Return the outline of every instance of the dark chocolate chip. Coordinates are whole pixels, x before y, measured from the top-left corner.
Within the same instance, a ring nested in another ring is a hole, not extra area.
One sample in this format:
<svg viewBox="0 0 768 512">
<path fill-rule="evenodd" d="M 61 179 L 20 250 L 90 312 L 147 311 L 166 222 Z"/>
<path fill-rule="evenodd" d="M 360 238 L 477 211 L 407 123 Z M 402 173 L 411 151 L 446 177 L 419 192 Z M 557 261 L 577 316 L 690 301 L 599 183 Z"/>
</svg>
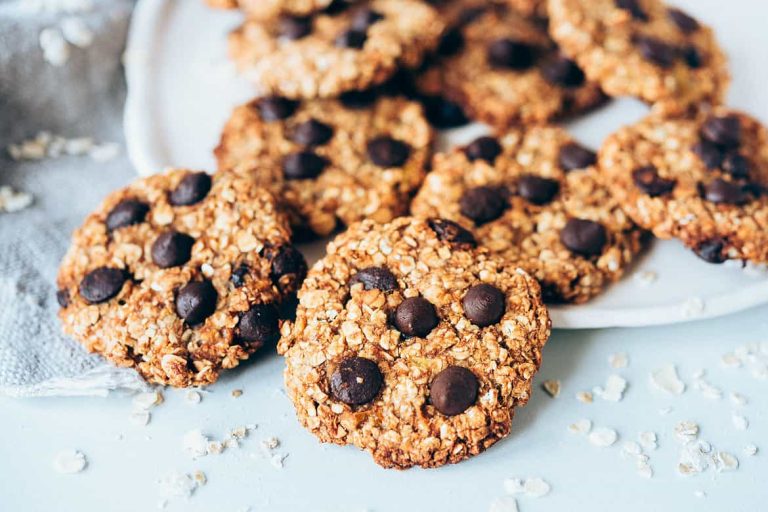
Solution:
<svg viewBox="0 0 768 512">
<path fill-rule="evenodd" d="M 215 312 L 218 296 L 217 291 L 209 280 L 201 281 L 191 282 L 180 288 L 177 293 L 176 300 L 176 311 L 178 315 L 190 325 L 198 325 Z"/>
<path fill-rule="evenodd" d="M 362 49 L 367 39 L 367 33 L 364 31 L 354 30 L 350 29 L 340 34 L 335 40 L 334 45 L 340 48 Z"/>
<path fill-rule="evenodd" d="M 286 180 L 298 180 L 315 178 L 320 175 L 329 163 L 328 160 L 311 151 L 306 150 L 290 154 L 285 157 L 282 164 L 284 175 Z"/>
<path fill-rule="evenodd" d="M 109 213 L 106 219 L 107 230 L 111 232 L 120 228 L 141 223 L 145 220 L 147 214 L 150 208 L 146 203 L 135 199 L 125 199 L 116 205 Z"/>
<path fill-rule="evenodd" d="M 377 289 L 383 291 L 392 291 L 398 288 L 398 283 L 396 278 L 391 271 L 384 267 L 367 267 L 356 273 L 350 280 L 350 286 L 355 284 L 362 283 L 365 290 Z"/>
<path fill-rule="evenodd" d="M 708 169 L 717 169 L 721 167 L 724 157 L 723 153 L 719 146 L 705 140 L 703 140 L 694 145 L 692 151 L 698 156 Z"/>
<path fill-rule="evenodd" d="M 59 289 L 56 293 L 57 302 L 62 309 L 68 307 L 71 301 L 69 290 L 65 289 Z"/>
<path fill-rule="evenodd" d="M 676 48 L 660 39 L 651 36 L 637 35 L 634 40 L 636 48 L 645 59 L 663 68 L 668 68 L 673 65 L 679 53 Z"/>
<path fill-rule="evenodd" d="M 602 254 L 603 249 L 607 243 L 607 235 L 605 227 L 601 224 L 593 221 L 575 218 L 568 221 L 560 234 L 560 239 L 564 246 L 572 252 L 585 257 L 596 256 Z"/>
<path fill-rule="evenodd" d="M 326 144 L 332 138 L 335 130 L 330 126 L 314 119 L 311 119 L 296 126 L 291 135 L 291 140 L 299 144 L 307 146 L 318 146 Z"/>
<path fill-rule="evenodd" d="M 666 179 L 660 176 L 655 166 L 645 166 L 634 170 L 632 174 L 633 180 L 636 186 L 646 194 L 652 197 L 657 197 L 669 194 L 675 188 L 676 181 L 672 179 Z"/>
<path fill-rule="evenodd" d="M 360 8 L 354 12 L 350 26 L 352 30 L 363 32 L 367 31 L 368 28 L 379 21 L 384 19 L 384 15 L 370 8 Z"/>
<path fill-rule="evenodd" d="M 642 8 L 638 0 L 615 0 L 615 3 L 618 8 L 623 9 L 629 11 L 634 19 L 646 22 L 649 21 L 649 17 Z"/>
<path fill-rule="evenodd" d="M 683 59 L 688 66 L 692 69 L 697 69 L 701 68 L 704 64 L 704 57 L 697 47 L 692 45 L 690 45 L 681 49 L 681 54 Z"/>
<path fill-rule="evenodd" d="M 550 203 L 555 196 L 559 192 L 560 185 L 558 181 L 533 175 L 522 175 L 518 181 L 518 194 L 529 202 L 535 205 L 544 205 Z"/>
<path fill-rule="evenodd" d="M 180 266 L 188 262 L 191 257 L 191 251 L 195 241 L 193 238 L 186 234 L 178 232 L 174 230 L 170 230 L 163 233 L 156 239 L 151 248 L 151 254 L 153 262 L 161 268 L 168 268 Z"/>
<path fill-rule="evenodd" d="M 278 248 L 270 255 L 271 259 L 271 275 L 272 279 L 281 290 L 288 288 L 298 288 L 301 284 L 306 276 L 307 272 L 307 264 L 305 259 L 301 252 L 292 245 L 283 245 Z"/>
<path fill-rule="evenodd" d="M 750 163 L 748 159 L 742 155 L 736 152 L 731 152 L 726 154 L 723 160 L 722 165 L 723 170 L 735 178 L 740 179 L 745 179 L 749 178 L 750 170 Z"/>
<path fill-rule="evenodd" d="M 462 300 L 463 309 L 466 317 L 475 325 L 481 327 L 487 327 L 498 323 L 504 315 L 506 308 L 506 298 L 503 292 L 494 286 L 487 284 L 480 284 L 472 287 L 466 294 Z"/>
<path fill-rule="evenodd" d="M 80 294 L 89 304 L 97 304 L 105 302 L 113 298 L 118 295 L 128 277 L 125 271 L 120 269 L 105 267 L 99 267 L 86 274 L 80 283 Z"/>
<path fill-rule="evenodd" d="M 707 119 L 702 127 L 701 133 L 703 138 L 721 147 L 730 148 L 738 147 L 741 143 L 741 124 L 738 116 L 728 116 L 718 117 L 712 116 Z"/>
<path fill-rule="evenodd" d="M 737 183 L 717 178 L 704 186 L 703 193 L 706 200 L 716 204 L 720 204 L 741 205 L 747 203 L 749 199 L 747 188 Z"/>
<path fill-rule="evenodd" d="M 553 84 L 568 88 L 579 87 L 585 83 L 585 75 L 575 62 L 562 55 L 559 55 L 543 63 L 541 70 L 542 74 L 546 80 Z"/>
<path fill-rule="evenodd" d="M 447 416 L 453 416 L 463 413 L 476 402 L 479 389 L 479 383 L 474 373 L 464 367 L 450 366 L 438 373 L 430 385 L 430 400 L 433 406 L 441 413 Z"/>
<path fill-rule="evenodd" d="M 668 8 L 668 16 L 680 30 L 687 34 L 692 33 L 700 29 L 700 25 L 697 20 L 678 8 Z"/>
<path fill-rule="evenodd" d="M 588 149 L 576 143 L 569 143 L 561 147 L 558 158 L 560 167 L 566 172 L 579 169 L 583 169 L 596 164 L 597 160 L 597 156 L 595 152 Z"/>
<path fill-rule="evenodd" d="M 452 56 L 458 53 L 465 45 L 465 40 L 459 28 L 453 28 L 444 33 L 438 45 L 437 53 L 442 56 Z"/>
<path fill-rule="evenodd" d="M 233 270 L 230 277 L 230 281 L 235 288 L 241 288 L 245 283 L 245 279 L 248 274 L 250 270 L 247 264 L 242 263 Z"/>
<path fill-rule="evenodd" d="M 483 136 L 476 139 L 465 147 L 465 154 L 470 161 L 483 160 L 491 164 L 493 164 L 498 156 L 502 153 L 502 148 L 498 141 L 495 138 L 487 136 Z"/>
<path fill-rule="evenodd" d="M 339 98 L 342 104 L 347 108 L 357 110 L 368 108 L 375 102 L 378 96 L 377 91 L 373 89 L 369 89 L 367 90 L 357 91 L 355 90 L 342 93 Z"/>
<path fill-rule="evenodd" d="M 411 153 L 411 149 L 409 145 L 401 141 L 388 136 L 379 136 L 368 142 L 367 147 L 367 153 L 370 160 L 375 164 L 381 167 L 399 167 L 406 163 Z"/>
<path fill-rule="evenodd" d="M 169 199 L 170 203 L 174 206 L 187 206 L 195 204 L 203 200 L 211 190 L 212 182 L 211 176 L 204 172 L 188 173 L 170 194 Z"/>
<path fill-rule="evenodd" d="M 726 244 L 724 240 L 720 238 L 714 238 L 700 243 L 693 249 L 695 254 L 704 261 L 714 264 L 721 264 L 729 259 L 725 252 Z"/>
<path fill-rule="evenodd" d="M 421 337 L 425 337 L 438 325 L 439 321 L 435 308 L 429 301 L 421 297 L 412 297 L 404 300 L 397 308 L 395 312 L 395 325 L 399 331 L 407 336 Z"/>
<path fill-rule="evenodd" d="M 383 376 L 376 362 L 366 358 L 358 357 L 350 357 L 341 362 L 331 375 L 330 382 L 331 393 L 335 399 L 349 405 L 363 405 L 373 401 L 383 384 Z"/>
<path fill-rule="evenodd" d="M 324 9 L 321 12 L 328 15 L 333 16 L 337 15 L 345 11 L 350 7 L 350 3 L 346 0 L 332 0 L 330 4 Z"/>
<path fill-rule="evenodd" d="M 433 126 L 439 129 L 450 129 L 466 125 L 469 121 L 462 108 L 457 104 L 446 99 L 441 96 L 425 96 L 420 99 L 424 107 L 426 117 Z"/>
<path fill-rule="evenodd" d="M 440 240 L 461 245 L 465 245 L 473 247 L 477 246 L 477 242 L 472 233 L 456 223 L 445 219 L 431 219 L 427 222 Z"/>
<path fill-rule="evenodd" d="M 487 60 L 493 67 L 517 70 L 524 70 L 529 68 L 534 64 L 535 54 L 533 47 L 527 44 L 509 39 L 500 39 L 492 42 L 488 47 L 487 52 Z"/>
<path fill-rule="evenodd" d="M 502 216 L 508 205 L 506 191 L 498 187 L 482 186 L 466 190 L 460 200 L 460 210 L 462 214 L 474 221 L 476 225 L 482 225 L 497 219 Z"/>
<path fill-rule="evenodd" d="M 291 40 L 298 40 L 310 34 L 312 30 L 312 17 L 284 16 L 278 21 L 278 30 L 279 36 Z"/>
<path fill-rule="evenodd" d="M 256 105 L 263 120 L 268 122 L 272 122 L 286 119 L 293 115 L 298 107 L 299 103 L 296 101 L 276 96 L 272 96 L 259 100 Z"/>
<path fill-rule="evenodd" d="M 255 304 L 246 313 L 242 315 L 238 322 L 236 333 L 237 339 L 240 342 L 254 343 L 260 345 L 271 345 L 277 342 L 280 336 L 279 323 L 279 313 L 277 307 L 272 304 Z"/>
</svg>

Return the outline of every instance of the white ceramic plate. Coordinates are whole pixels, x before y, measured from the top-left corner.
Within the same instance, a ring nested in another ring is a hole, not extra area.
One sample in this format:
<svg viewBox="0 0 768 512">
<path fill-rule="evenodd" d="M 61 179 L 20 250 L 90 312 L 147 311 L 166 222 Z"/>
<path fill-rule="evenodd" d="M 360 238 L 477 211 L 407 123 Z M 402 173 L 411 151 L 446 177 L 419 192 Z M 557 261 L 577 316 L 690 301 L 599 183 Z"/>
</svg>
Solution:
<svg viewBox="0 0 768 512">
<path fill-rule="evenodd" d="M 226 57 L 226 34 L 240 22 L 238 14 L 212 11 L 204 7 L 202 0 L 140 0 L 135 11 L 126 58 L 129 94 L 125 114 L 125 127 L 129 154 L 139 173 L 145 175 L 160 171 L 170 165 L 213 170 L 215 165 L 212 154 L 223 125 L 234 106 L 250 99 L 252 92 L 248 84 L 237 77 Z M 764 269 L 743 268 L 734 262 L 720 266 L 709 265 L 699 260 L 675 241 L 656 241 L 623 280 L 588 305 L 552 307 L 554 326 L 561 328 L 587 328 L 668 324 L 733 313 L 768 301 L 768 272 Z M 756 93 L 768 82 L 768 70 L 761 51 L 768 46 L 768 32 L 756 26 L 748 41 L 727 41 L 727 49 L 739 58 L 733 59 L 734 76 L 738 77 L 731 94 L 736 106 L 746 108 L 765 121 L 768 110 L 768 95 Z M 608 133 L 643 116 L 647 109 L 634 100 L 621 100 L 568 126 L 572 133 L 586 144 L 597 147 Z M 727 10 L 716 0 L 689 0 L 678 3 L 715 25 L 738 26 L 748 21 Z M 443 147 L 468 141 L 484 131 L 483 126 L 475 125 L 445 134 L 439 142 Z M 322 254 L 322 243 L 304 250 L 311 263 Z M 645 284 L 643 277 L 655 273 L 657 280 Z"/>
</svg>

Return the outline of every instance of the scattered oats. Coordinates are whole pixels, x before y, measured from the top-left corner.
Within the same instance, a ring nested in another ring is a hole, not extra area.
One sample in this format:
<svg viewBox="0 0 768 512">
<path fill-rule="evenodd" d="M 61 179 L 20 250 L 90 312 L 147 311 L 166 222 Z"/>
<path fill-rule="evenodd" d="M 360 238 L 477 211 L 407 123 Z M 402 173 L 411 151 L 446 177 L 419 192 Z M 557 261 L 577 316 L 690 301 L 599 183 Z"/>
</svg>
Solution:
<svg viewBox="0 0 768 512">
<path fill-rule="evenodd" d="M 736 414 L 732 414 L 732 420 L 733 424 L 736 429 L 742 431 L 747 430 L 749 423 L 746 417 Z"/>
<path fill-rule="evenodd" d="M 135 411 L 131 413 L 130 418 L 131 422 L 139 426 L 146 426 L 150 422 L 151 416 L 150 412 L 146 411 Z"/>
<path fill-rule="evenodd" d="M 694 490 L 694 496 L 698 498 L 705 498 L 707 497 L 707 493 L 704 491 L 700 490 L 696 490 L 695 492 Z"/>
<path fill-rule="evenodd" d="M 619 402 L 623 398 L 623 394 L 627 386 L 627 381 L 620 376 L 615 374 L 609 376 L 606 382 L 605 388 L 595 387 L 593 391 L 595 395 L 607 401 Z"/>
<path fill-rule="evenodd" d="M 543 389 L 550 397 L 555 398 L 559 396 L 561 388 L 561 382 L 558 380 L 545 380 L 542 384 Z"/>
<path fill-rule="evenodd" d="M 734 405 L 740 406 L 744 406 L 748 403 L 748 399 L 743 395 L 737 392 L 731 392 L 729 396 L 731 401 Z"/>
<path fill-rule="evenodd" d="M 737 368 L 742 366 L 742 361 L 739 357 L 732 353 L 728 353 L 723 355 L 721 359 L 722 364 L 727 367 L 733 368 Z"/>
<path fill-rule="evenodd" d="M 207 478 L 204 472 L 200 470 L 198 470 L 193 473 L 193 478 L 195 482 L 196 482 L 198 486 L 202 486 L 206 484 L 207 482 Z"/>
<path fill-rule="evenodd" d="M 592 427 L 592 422 L 587 419 L 582 419 L 573 423 L 568 426 L 569 431 L 576 434 L 585 434 L 589 433 Z"/>
<path fill-rule="evenodd" d="M 600 447 L 607 447 L 612 445 L 616 442 L 618 435 L 616 431 L 612 429 L 604 427 L 595 428 L 589 435 L 588 438 L 591 444 Z"/>
<path fill-rule="evenodd" d="M 516 478 L 508 478 L 503 481 L 503 486 L 506 493 L 510 495 L 521 494 L 525 492 L 524 483 L 522 479 Z"/>
<path fill-rule="evenodd" d="M 657 433 L 650 431 L 639 432 L 638 438 L 639 442 L 645 449 L 654 450 L 658 449 L 657 437 Z"/>
<path fill-rule="evenodd" d="M 173 472 L 159 479 L 158 483 L 161 487 L 161 491 L 167 502 L 167 498 L 172 498 L 179 497 L 186 498 L 190 497 L 199 486 L 199 485 L 193 476 L 182 472 Z"/>
<path fill-rule="evenodd" d="M 678 376 L 676 367 L 672 364 L 666 364 L 666 365 L 650 373 L 651 381 L 657 389 L 664 391 L 670 394 L 679 395 L 685 391 L 685 385 Z"/>
<path fill-rule="evenodd" d="M 22 210 L 28 207 L 32 204 L 33 199 L 32 195 L 22 192 L 15 191 L 14 189 L 9 186 L 2 186 L 0 189 L 0 212 L 14 213 Z"/>
<path fill-rule="evenodd" d="M 241 395 L 242 397 L 243 392 L 241 389 L 236 389 L 231 392 L 231 396 L 234 398 L 239 398 Z"/>
<path fill-rule="evenodd" d="M 704 376 L 705 375 L 704 370 L 701 370 L 694 375 L 694 379 L 693 387 L 701 393 L 705 397 L 709 399 L 718 400 L 722 398 L 722 390 L 721 390 L 707 381 Z"/>
<path fill-rule="evenodd" d="M 185 396 L 186 401 L 191 404 L 196 404 L 200 403 L 202 399 L 202 395 L 197 391 L 193 390 L 188 390 Z"/>
<path fill-rule="evenodd" d="M 537 498 L 545 496 L 550 493 L 551 488 L 550 484 L 541 478 L 529 478 L 525 480 L 524 486 L 524 490 L 526 495 L 532 497 Z"/>
<path fill-rule="evenodd" d="M 203 435 L 200 429 L 192 429 L 183 436 L 182 443 L 184 451 L 186 452 L 194 459 L 208 455 L 208 447 L 210 439 L 207 436 Z"/>
<path fill-rule="evenodd" d="M 56 472 L 62 474 L 75 474 L 83 471 L 86 467 L 88 462 L 86 457 L 82 452 L 74 450 L 66 450 L 56 454 L 53 461 L 53 467 Z"/>
<path fill-rule="evenodd" d="M 206 449 L 206 453 L 210 455 L 218 455 L 224 452 L 225 446 L 222 442 L 216 440 L 212 440 L 207 443 Z"/>
<path fill-rule="evenodd" d="M 93 33 L 82 18 L 72 16 L 66 18 L 61 21 L 61 29 L 64 39 L 71 44 L 81 48 L 89 47 L 92 44 L 94 37 Z"/>
<path fill-rule="evenodd" d="M 43 52 L 43 56 L 46 62 L 56 67 L 64 66 L 70 58 L 70 47 L 59 29 L 50 27 L 42 30 L 39 35 L 39 45 Z"/>
<path fill-rule="evenodd" d="M 713 464 L 711 453 L 711 445 L 704 441 L 697 441 L 686 444 L 682 449 L 680 455 L 677 469 L 680 474 L 686 476 L 694 475 L 704 471 Z"/>
<path fill-rule="evenodd" d="M 227 438 L 223 443 L 224 446 L 228 449 L 236 449 L 240 447 L 238 439 L 232 438 Z"/>
<path fill-rule="evenodd" d="M 120 145 L 116 143 L 104 143 L 99 145 L 95 145 L 90 149 L 88 153 L 91 159 L 99 163 L 105 163 L 114 160 L 120 153 Z"/>
<path fill-rule="evenodd" d="M 270 437 L 261 441 L 261 444 L 264 449 L 269 450 L 273 450 L 280 446 L 280 441 L 278 438 L 274 437 Z"/>
<path fill-rule="evenodd" d="M 715 459 L 716 467 L 718 472 L 727 471 L 732 471 L 738 469 L 739 463 L 738 459 L 733 455 L 727 452 L 721 451 L 717 453 Z"/>
<path fill-rule="evenodd" d="M 743 453 L 747 456 L 752 456 L 756 455 L 758 451 L 758 447 L 756 445 L 752 444 L 747 444 L 743 449 Z"/>
<path fill-rule="evenodd" d="M 704 312 L 705 308 L 705 303 L 703 299 L 699 297 L 691 297 L 684 302 L 682 306 L 682 313 L 683 317 L 688 318 L 692 318 L 700 315 Z"/>
<path fill-rule="evenodd" d="M 616 369 L 620 369 L 627 368 L 629 364 L 629 360 L 627 354 L 623 352 L 615 353 L 610 355 L 608 360 L 611 368 Z"/>
<path fill-rule="evenodd" d="M 271 457 L 270 461 L 273 467 L 280 469 L 284 468 L 284 462 L 285 460 L 288 456 L 288 454 L 281 454 L 277 453 L 279 454 L 275 454 Z"/>
<path fill-rule="evenodd" d="M 687 444 L 693 441 L 697 438 L 699 431 L 699 427 L 696 423 L 689 421 L 680 421 L 675 427 L 675 434 L 678 440 L 683 444 Z"/>
<path fill-rule="evenodd" d="M 230 437 L 237 439 L 243 439 L 247 437 L 248 433 L 248 428 L 245 426 L 240 426 L 233 428 L 230 432 Z"/>
<path fill-rule="evenodd" d="M 622 455 L 628 455 L 636 457 L 643 454 L 641 445 L 634 441 L 626 441 L 622 446 Z"/>
<path fill-rule="evenodd" d="M 489 508 L 489 512 L 518 512 L 517 501 L 512 497 L 508 496 L 504 496 L 496 499 L 492 502 Z"/>
<path fill-rule="evenodd" d="M 141 393 L 134 396 L 132 403 L 134 410 L 148 410 L 163 403 L 164 399 L 162 394 L 157 391 Z"/>
<path fill-rule="evenodd" d="M 585 391 L 581 391 L 576 393 L 576 399 L 579 401 L 583 403 L 592 403 L 593 401 L 593 394 L 590 392 Z"/>
<path fill-rule="evenodd" d="M 640 477 L 644 478 L 649 479 L 653 477 L 653 468 L 646 463 L 639 463 L 637 469 L 637 473 Z"/>
<path fill-rule="evenodd" d="M 646 287 L 650 286 L 658 280 L 658 274 L 653 271 L 634 272 L 633 278 L 634 282 L 641 286 Z"/>
</svg>

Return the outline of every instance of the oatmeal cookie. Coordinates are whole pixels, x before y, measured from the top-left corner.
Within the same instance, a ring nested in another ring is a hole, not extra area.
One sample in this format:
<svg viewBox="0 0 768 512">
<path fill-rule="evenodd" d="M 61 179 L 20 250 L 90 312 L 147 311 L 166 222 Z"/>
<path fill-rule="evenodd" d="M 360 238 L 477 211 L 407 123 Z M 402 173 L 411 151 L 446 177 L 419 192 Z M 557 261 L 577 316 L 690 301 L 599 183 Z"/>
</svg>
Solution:
<svg viewBox="0 0 768 512">
<path fill-rule="evenodd" d="M 499 3 L 505 3 L 525 16 L 541 18 L 542 19 L 547 18 L 547 0 L 494 0 Z"/>
<path fill-rule="evenodd" d="M 400 97 L 389 97 L 377 91 L 344 94 L 339 99 L 295 101 L 274 97 L 258 99 L 236 109 L 224 130 L 220 144 L 215 151 L 220 169 L 252 177 L 258 185 L 268 188 L 287 206 L 295 226 L 323 236 L 331 233 L 340 222 L 344 226 L 367 218 L 384 223 L 406 212 L 412 194 L 422 182 L 431 153 L 433 133 L 419 104 Z"/>
<path fill-rule="evenodd" d="M 299 294 L 300 301 L 294 326 L 285 326 L 278 350 L 286 356 L 285 383 L 301 423 L 323 442 L 355 445 L 370 452 L 377 463 L 385 467 L 406 468 L 413 466 L 432 467 L 458 462 L 482 452 L 509 433 L 514 409 L 527 403 L 531 393 L 531 382 L 541 363 L 541 349 L 550 335 L 550 321 L 536 280 L 477 247 L 472 235 L 454 223 L 442 220 L 421 221 L 405 217 L 386 225 L 365 221 L 351 227 L 328 246 L 328 254 L 313 267 Z"/>
<path fill-rule="evenodd" d="M 58 277 L 60 316 L 65 332 L 80 341 L 89 351 L 101 354 L 119 366 L 135 368 L 148 382 L 183 387 L 214 383 L 222 370 L 234 368 L 264 344 L 275 343 L 279 337 L 278 308 L 282 299 L 295 293 L 307 271 L 302 255 L 291 244 L 287 218 L 278 210 L 274 198 L 266 191 L 255 186 L 251 180 L 233 175 L 210 175 L 174 169 L 168 173 L 142 179 L 110 195 L 73 235 L 72 245 L 63 260 Z"/>
<path fill-rule="evenodd" d="M 430 68 L 417 82 L 419 88 L 426 91 L 440 89 L 447 99 L 461 106 L 470 117 L 502 129 L 518 123 L 535 123 L 573 115 L 593 108 L 604 102 L 605 97 L 598 86 L 586 81 L 583 73 L 574 62 L 564 57 L 549 37 L 544 27 L 502 5 L 495 5 L 475 0 L 459 0 L 440 10 L 449 28 L 441 40 L 435 58 L 436 71 Z"/>
<path fill-rule="evenodd" d="M 304 17 L 283 17 L 267 20 L 249 20 L 230 35 L 230 53 L 240 70 L 257 85 L 258 95 L 278 95 L 291 98 L 332 97 L 349 90 L 362 90 L 381 83 L 391 77 L 400 66 L 414 68 L 420 66 L 425 54 L 436 47 L 443 29 L 436 11 L 430 6 L 415 0 L 372 0 L 338 11 L 326 11 Z"/>
<path fill-rule="evenodd" d="M 709 113 L 672 119 L 652 116 L 609 137 L 600 151 L 600 169 L 623 208 L 638 224 L 652 231 L 659 238 L 678 238 L 705 260 L 714 263 L 721 263 L 728 259 L 746 260 L 758 263 L 768 263 L 768 129 L 749 115 L 718 107 Z"/>
<path fill-rule="evenodd" d="M 679 114 L 700 103 L 719 104 L 723 100 L 730 81 L 726 58 L 719 46 L 711 29 L 678 9 L 669 7 L 660 0 L 551 0 L 549 4 L 550 32 L 566 54 L 574 58 L 588 77 L 601 85 L 606 93 L 612 96 L 634 96 L 652 104 L 656 112 L 666 114 Z"/>
<path fill-rule="evenodd" d="M 583 303 L 598 294 L 608 283 L 618 280 L 642 246 L 642 233 L 622 211 L 609 193 L 594 165 L 596 154 L 576 144 L 562 128 L 542 126 L 509 131 L 497 138 L 481 137 L 465 147 L 435 156 L 432 170 L 413 202 L 412 214 L 422 218 L 441 217 L 455 221 L 472 231 L 478 242 L 509 264 L 524 269 L 540 281 L 546 302 Z"/>
</svg>

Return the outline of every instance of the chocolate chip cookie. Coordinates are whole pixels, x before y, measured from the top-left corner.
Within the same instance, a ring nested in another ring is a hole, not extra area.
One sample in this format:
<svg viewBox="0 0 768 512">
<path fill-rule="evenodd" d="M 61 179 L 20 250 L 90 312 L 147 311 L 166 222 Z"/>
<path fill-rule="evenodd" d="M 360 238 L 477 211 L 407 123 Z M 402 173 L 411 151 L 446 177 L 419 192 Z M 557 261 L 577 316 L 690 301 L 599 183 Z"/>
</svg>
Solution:
<svg viewBox="0 0 768 512">
<path fill-rule="evenodd" d="M 639 224 L 661 238 L 679 238 L 702 258 L 712 263 L 721 263 L 728 259 L 747 260 L 759 263 L 768 263 L 768 130 L 758 121 L 746 114 L 719 107 L 708 114 L 671 119 L 652 116 L 609 137 L 600 152 L 600 168 L 622 208 Z"/>
<path fill-rule="evenodd" d="M 509 131 L 497 137 L 481 137 L 465 147 L 435 156 L 432 170 L 412 204 L 412 214 L 422 218 L 441 217 L 455 221 L 473 233 L 477 241 L 509 265 L 524 269 L 540 281 L 546 302 L 583 303 L 598 294 L 608 283 L 618 280 L 641 247 L 642 233 L 619 207 L 608 191 L 595 167 L 596 154 L 578 144 L 561 128 L 542 126 Z"/>
<path fill-rule="evenodd" d="M 576 64 L 562 55 L 549 37 L 545 28 L 506 6 L 473 0 L 459 0 L 439 9 L 449 27 L 438 46 L 436 61 L 437 72 L 431 69 L 419 82 L 419 87 L 427 89 L 441 89 L 447 99 L 461 106 L 470 117 L 502 129 L 517 123 L 534 123 L 571 115 L 588 110 L 602 103 L 606 99 L 599 87 L 589 82 Z"/>
<path fill-rule="evenodd" d="M 269 19 L 280 15 L 301 16 L 305 16 L 326 9 L 337 9 L 341 7 L 345 7 L 353 1 L 351 0 L 207 0 L 207 3 L 213 7 L 220 8 L 239 8 L 243 11 L 250 17 L 256 19 Z M 332 4 L 337 4 L 337 7 L 331 7 Z"/>
<path fill-rule="evenodd" d="M 283 299 L 295 293 L 307 271 L 302 255 L 290 244 L 290 231 L 286 217 L 280 213 L 272 196 L 248 179 L 232 174 L 211 176 L 185 170 L 175 170 L 141 180 L 110 195 L 73 235 L 72 244 L 63 261 L 58 276 L 60 316 L 65 332 L 80 341 L 89 351 L 102 354 L 118 366 L 135 368 L 148 382 L 181 387 L 214 383 L 222 370 L 233 368 L 265 344 L 276 343 L 279 333 L 278 307 Z"/>
<path fill-rule="evenodd" d="M 652 104 L 657 112 L 668 114 L 683 112 L 700 103 L 718 104 L 722 102 L 730 81 L 726 57 L 718 45 L 712 30 L 681 10 L 669 7 L 660 0 L 552 0 L 549 4 L 550 32 L 566 54 L 575 59 L 588 78 L 600 84 L 605 92 L 612 96 L 634 96 Z"/>
<path fill-rule="evenodd" d="M 411 195 L 421 183 L 430 157 L 433 133 L 419 104 L 400 97 L 390 97 L 371 90 L 344 94 L 339 99 L 295 101 L 274 97 L 258 99 L 236 109 L 226 126 L 216 153 L 219 169 L 249 176 L 260 186 L 268 188 L 285 204 L 296 227 L 327 236 L 340 224 L 345 225 L 368 218 L 384 223 L 406 212 Z"/>
<path fill-rule="evenodd" d="M 313 267 L 299 294 L 300 303 L 292 329 L 285 326 L 278 350 L 286 356 L 285 383 L 301 423 L 324 443 L 352 444 L 370 452 L 377 463 L 385 467 L 406 468 L 413 466 L 432 467 L 455 463 L 482 452 L 509 433 L 515 407 L 526 404 L 531 395 L 531 380 L 541 364 L 541 350 L 550 334 L 550 320 L 541 299 L 539 286 L 533 278 L 478 248 L 470 232 L 449 221 L 437 219 L 422 221 L 405 217 L 384 225 L 368 221 L 353 225 L 329 245 L 328 254 Z"/>
<path fill-rule="evenodd" d="M 322 11 L 305 17 L 287 16 L 266 20 L 250 20 L 230 35 L 230 53 L 240 70 L 256 84 L 259 95 L 278 95 L 291 98 L 332 97 L 349 90 L 362 90 L 381 83 L 391 77 L 400 66 L 415 67 L 420 65 L 425 54 L 436 47 L 443 29 L 436 11 L 429 5 L 413 0 L 369 0 L 346 8 Z"/>
</svg>

